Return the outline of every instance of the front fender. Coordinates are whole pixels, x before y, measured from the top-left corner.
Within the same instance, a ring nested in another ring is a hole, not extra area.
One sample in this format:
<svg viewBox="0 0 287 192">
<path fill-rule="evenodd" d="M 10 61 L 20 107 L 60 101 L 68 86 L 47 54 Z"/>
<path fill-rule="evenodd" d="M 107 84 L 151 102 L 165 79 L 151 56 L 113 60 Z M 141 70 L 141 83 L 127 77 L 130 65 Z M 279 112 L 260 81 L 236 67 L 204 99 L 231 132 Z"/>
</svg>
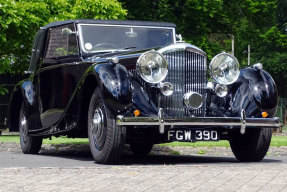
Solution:
<svg viewBox="0 0 287 192">
<path fill-rule="evenodd" d="M 127 70 L 123 65 L 119 64 L 103 63 L 105 64 L 99 64 L 95 66 L 94 71 L 96 72 L 98 81 L 98 85 L 99 85 L 102 91 L 103 98 L 106 105 L 111 111 L 117 114 L 118 114 L 128 109 L 132 104 L 132 88 L 131 83 L 129 79 L 129 75 Z"/>
<path fill-rule="evenodd" d="M 265 111 L 268 113 L 268 117 L 273 117 L 276 111 L 277 107 L 278 91 L 275 83 L 273 79 L 269 73 L 263 70 L 259 70 L 254 68 L 250 68 L 241 69 L 239 79 L 231 86 L 231 96 L 230 107 L 232 116 L 240 116 L 241 110 L 244 109 L 247 117 L 262 117 L 262 112 Z"/>
</svg>

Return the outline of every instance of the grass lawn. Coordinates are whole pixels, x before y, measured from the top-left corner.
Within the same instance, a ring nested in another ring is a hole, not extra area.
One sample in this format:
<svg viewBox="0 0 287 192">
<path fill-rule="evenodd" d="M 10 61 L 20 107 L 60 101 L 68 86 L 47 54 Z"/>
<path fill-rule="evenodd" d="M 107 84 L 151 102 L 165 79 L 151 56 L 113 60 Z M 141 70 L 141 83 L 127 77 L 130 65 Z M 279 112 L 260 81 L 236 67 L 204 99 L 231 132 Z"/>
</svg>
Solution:
<svg viewBox="0 0 287 192">
<path fill-rule="evenodd" d="M 83 144 L 88 143 L 88 139 L 86 138 L 78 138 L 74 139 L 65 137 L 64 136 L 62 137 L 57 137 L 59 138 L 53 137 L 52 136 L 52 140 L 48 139 L 44 139 L 43 142 L 43 144 L 76 144 Z M 15 135 L 4 135 L 0 136 L 0 142 L 14 142 L 19 143 L 20 141 L 19 136 Z"/>
<path fill-rule="evenodd" d="M 170 146 L 184 146 L 201 147 L 230 147 L 229 142 L 225 140 L 220 140 L 222 141 L 212 142 L 197 142 L 193 143 L 183 142 L 176 142 L 161 144 L 159 145 Z M 287 146 L 287 137 L 281 136 L 273 136 L 271 142 L 271 146 L 278 147 L 283 146 Z"/>
<path fill-rule="evenodd" d="M 183 142 L 176 142 L 161 144 L 159 145 L 168 146 L 182 146 L 201 147 L 229 147 L 229 142 L 224 140 L 216 142 L 197 142 L 193 143 Z M 43 140 L 43 143 L 46 144 L 88 144 L 88 139 L 86 138 L 79 138 L 75 139 L 63 137 L 52 137 L 52 140 L 46 139 Z M 279 136 L 272 136 L 271 146 L 278 146 L 276 147 L 283 146 L 287 146 L 287 137 Z M 14 142 L 19 143 L 19 136 L 11 135 L 4 135 L 0 136 L 0 142 Z"/>
</svg>

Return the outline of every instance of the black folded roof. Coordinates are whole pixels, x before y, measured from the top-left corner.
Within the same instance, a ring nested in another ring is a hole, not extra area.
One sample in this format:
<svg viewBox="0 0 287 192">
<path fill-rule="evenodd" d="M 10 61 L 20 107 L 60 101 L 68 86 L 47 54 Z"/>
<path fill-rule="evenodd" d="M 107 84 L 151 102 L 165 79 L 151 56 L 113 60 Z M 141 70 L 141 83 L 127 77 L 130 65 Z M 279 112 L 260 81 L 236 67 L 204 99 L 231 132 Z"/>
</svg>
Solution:
<svg viewBox="0 0 287 192">
<path fill-rule="evenodd" d="M 145 26 L 149 26 L 168 27 L 176 27 L 176 25 L 172 23 L 164 22 L 160 22 L 144 21 L 126 20 L 103 20 L 85 19 L 77 19 L 79 20 L 74 20 L 58 21 L 50 23 L 41 28 L 44 29 L 46 29 L 63 25 L 72 23 L 76 23 L 95 24 L 99 24 L 116 25 L 128 25 Z"/>
</svg>

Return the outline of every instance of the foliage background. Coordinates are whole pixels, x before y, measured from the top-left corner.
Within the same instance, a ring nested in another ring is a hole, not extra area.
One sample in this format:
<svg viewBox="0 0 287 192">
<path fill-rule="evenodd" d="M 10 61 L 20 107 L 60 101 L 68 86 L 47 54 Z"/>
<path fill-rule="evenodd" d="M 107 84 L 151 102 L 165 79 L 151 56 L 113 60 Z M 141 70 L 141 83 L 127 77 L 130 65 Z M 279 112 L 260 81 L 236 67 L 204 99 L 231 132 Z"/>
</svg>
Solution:
<svg viewBox="0 0 287 192">
<path fill-rule="evenodd" d="M 286 33 L 287 21 L 287 0 L 239 0 L 152 0 L 41 0 L 0 0 L 0 74 L 12 73 L 21 73 L 28 68 L 33 38 L 35 33 L 40 27 L 53 21 L 80 18 L 109 19 L 122 19 L 164 21 L 176 23 L 177 27 L 177 33 L 181 33 L 186 41 L 199 47 L 205 51 L 210 59 L 216 54 L 222 51 L 231 52 L 231 34 L 235 39 L 235 55 L 239 60 L 243 68 L 247 63 L 247 46 L 251 44 L 251 63 L 261 62 L 266 70 L 270 72 L 277 84 L 280 96 L 287 97 L 287 89 L 284 88 L 287 83 L 287 37 Z M 4 92 L 0 85 L 0 94 Z"/>
<path fill-rule="evenodd" d="M 235 55 L 239 60 L 241 67 L 247 66 L 247 46 L 251 45 L 251 64 L 261 62 L 264 67 L 273 77 L 277 85 L 279 93 L 281 97 L 287 97 L 287 89 L 284 88 L 287 86 L 287 37 L 286 33 L 287 21 L 287 0 L 239 0 L 179 0 L 175 1 L 171 0 L 121 0 L 124 8 L 128 10 L 127 19 L 142 19 L 173 22 L 177 24 L 177 33 L 181 33 L 186 41 L 199 47 L 207 53 L 209 60 L 216 54 L 223 51 L 227 52 L 231 52 L 231 34 L 235 39 Z"/>
<path fill-rule="evenodd" d="M 10 74 L 21 73 L 28 69 L 33 40 L 35 34 L 40 27 L 54 21 L 82 18 L 99 19 L 125 19 L 127 12 L 126 10 L 122 8 L 121 3 L 116 0 L 0 0 L 0 75 L 10 73 Z M 4 94 L 8 91 L 2 86 L 0 81 L 0 95 Z"/>
</svg>

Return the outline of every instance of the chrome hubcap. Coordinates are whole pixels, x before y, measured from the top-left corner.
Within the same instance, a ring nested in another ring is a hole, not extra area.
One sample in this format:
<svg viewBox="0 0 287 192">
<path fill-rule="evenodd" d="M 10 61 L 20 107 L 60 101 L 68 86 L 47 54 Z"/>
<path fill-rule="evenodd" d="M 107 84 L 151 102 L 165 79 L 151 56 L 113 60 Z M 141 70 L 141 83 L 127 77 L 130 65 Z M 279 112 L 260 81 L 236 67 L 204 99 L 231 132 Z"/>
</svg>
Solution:
<svg viewBox="0 0 287 192">
<path fill-rule="evenodd" d="M 28 133 L 27 126 L 27 122 L 26 117 L 24 113 L 21 114 L 19 125 L 20 123 L 19 128 L 20 126 L 20 133 L 22 137 L 22 140 L 25 144 L 27 140 L 27 131 Z"/>
<path fill-rule="evenodd" d="M 99 150 L 101 150 L 103 147 L 105 142 L 106 136 L 105 118 L 104 113 L 104 107 L 102 103 L 100 102 L 99 101 L 96 105 L 93 115 L 92 122 L 92 134 L 95 147 Z"/>
</svg>

